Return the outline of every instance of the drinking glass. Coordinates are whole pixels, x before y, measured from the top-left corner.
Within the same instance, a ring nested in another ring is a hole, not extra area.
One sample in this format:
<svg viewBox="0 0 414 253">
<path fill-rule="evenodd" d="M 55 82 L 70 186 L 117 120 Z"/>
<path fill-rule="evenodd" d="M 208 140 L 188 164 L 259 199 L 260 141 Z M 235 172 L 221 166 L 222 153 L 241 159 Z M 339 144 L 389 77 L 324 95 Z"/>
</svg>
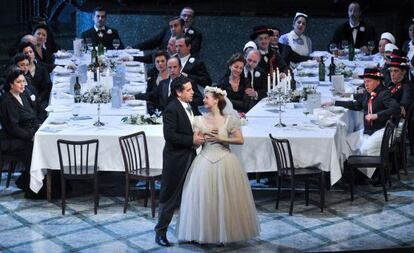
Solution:
<svg viewBox="0 0 414 253">
<path fill-rule="evenodd" d="M 89 52 L 90 52 L 92 51 L 93 43 L 91 38 L 85 38 L 85 43 Z"/>
<path fill-rule="evenodd" d="M 118 49 L 120 45 L 120 40 L 118 39 L 113 39 L 113 40 L 112 44 L 116 51 L 117 49 L 118 51 Z"/>
<path fill-rule="evenodd" d="M 337 44 L 333 43 L 332 42 L 329 46 L 329 49 L 331 53 L 335 56 L 337 56 L 338 52 Z"/>
<path fill-rule="evenodd" d="M 368 41 L 367 43 L 367 47 L 369 51 L 369 55 L 372 55 L 373 50 L 375 49 L 375 45 L 374 41 Z"/>
<path fill-rule="evenodd" d="M 341 43 L 342 49 L 344 49 L 344 51 L 347 51 L 349 46 L 348 41 L 349 40 L 343 40 Z"/>
<path fill-rule="evenodd" d="M 77 118 L 79 115 L 80 111 L 80 107 L 78 106 L 74 106 L 72 109 L 72 114 L 75 120 L 76 118 L 77 120 Z"/>
</svg>

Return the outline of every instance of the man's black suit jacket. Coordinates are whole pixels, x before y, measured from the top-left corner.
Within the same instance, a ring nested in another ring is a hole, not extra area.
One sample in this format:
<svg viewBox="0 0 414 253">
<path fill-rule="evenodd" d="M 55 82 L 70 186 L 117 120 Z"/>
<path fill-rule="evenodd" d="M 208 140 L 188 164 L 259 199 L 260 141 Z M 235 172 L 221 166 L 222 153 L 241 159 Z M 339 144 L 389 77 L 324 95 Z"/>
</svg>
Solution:
<svg viewBox="0 0 414 253">
<path fill-rule="evenodd" d="M 119 39 L 121 43 L 119 49 L 123 49 L 125 47 L 120 39 L 120 38 L 117 30 L 109 27 L 105 27 L 105 30 L 102 31 L 103 37 L 99 37 L 98 32 L 94 29 L 96 28 L 92 27 L 82 33 L 82 37 L 85 41 L 86 38 L 91 38 L 92 40 L 93 45 L 96 46 L 100 43 L 102 43 L 102 45 L 108 49 L 114 49 L 113 44 L 112 46 L 113 40 L 114 39 Z"/>
</svg>

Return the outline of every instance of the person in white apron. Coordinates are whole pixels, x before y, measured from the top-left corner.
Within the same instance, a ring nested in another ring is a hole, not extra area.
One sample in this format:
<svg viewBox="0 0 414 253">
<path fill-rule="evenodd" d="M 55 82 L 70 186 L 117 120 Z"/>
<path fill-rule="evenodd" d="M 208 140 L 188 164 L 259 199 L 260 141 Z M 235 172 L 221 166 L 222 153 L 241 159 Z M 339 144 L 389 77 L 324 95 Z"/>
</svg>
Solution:
<svg viewBox="0 0 414 253">
<path fill-rule="evenodd" d="M 294 51 L 300 55 L 305 56 L 309 56 L 312 51 L 312 44 L 311 39 L 304 34 L 306 28 L 308 16 L 306 14 L 298 12 L 295 16 L 293 20 L 293 30 L 288 33 L 282 35 L 279 39 L 280 43 L 289 45 L 292 49 Z"/>
</svg>

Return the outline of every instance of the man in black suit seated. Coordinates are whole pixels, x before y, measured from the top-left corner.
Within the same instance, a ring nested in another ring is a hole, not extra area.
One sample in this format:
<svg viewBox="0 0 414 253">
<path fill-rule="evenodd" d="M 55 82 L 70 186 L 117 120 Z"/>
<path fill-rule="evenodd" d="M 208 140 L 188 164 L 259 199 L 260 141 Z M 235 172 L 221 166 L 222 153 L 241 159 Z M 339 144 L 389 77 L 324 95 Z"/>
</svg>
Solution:
<svg viewBox="0 0 414 253">
<path fill-rule="evenodd" d="M 260 61 L 261 55 L 257 49 L 250 49 L 247 53 L 246 58 L 245 56 L 246 62 L 243 72 L 245 77 L 247 81 L 247 87 L 245 93 L 249 96 L 250 100 L 249 109 L 253 107 L 256 103 L 266 96 L 267 88 L 267 73 L 261 68 L 257 66 Z"/>
<path fill-rule="evenodd" d="M 250 36 L 250 39 L 254 41 L 257 45 L 257 48 L 261 54 L 261 59 L 258 66 L 265 70 L 266 72 L 271 74 L 277 68 L 279 68 L 280 72 L 284 72 L 287 73 L 288 67 L 286 63 L 283 59 L 281 55 L 275 51 L 270 47 L 270 38 L 273 34 L 272 30 L 271 30 L 266 26 L 257 26 L 253 28 L 253 32 Z"/>
<path fill-rule="evenodd" d="M 360 4 L 356 2 L 351 2 L 348 7 L 348 13 L 349 21 L 348 21 L 341 25 L 336 29 L 332 39 L 330 43 L 335 43 L 339 47 L 341 46 L 341 42 L 345 40 L 353 44 L 354 48 L 359 48 L 362 52 L 366 53 L 368 52 L 367 43 L 369 41 L 376 41 L 375 31 L 374 28 L 362 20 L 361 19 L 362 13 Z M 340 54 L 344 52 L 341 50 Z"/>
<path fill-rule="evenodd" d="M 181 20 L 182 18 L 185 22 L 184 34 L 185 36 L 190 38 L 192 47 L 191 50 L 191 54 L 196 57 L 198 57 L 200 53 L 202 40 L 202 34 L 192 26 L 194 19 L 194 9 L 191 7 L 189 7 L 188 6 L 183 8 L 180 14 Z"/>
<path fill-rule="evenodd" d="M 192 47 L 190 38 L 182 36 L 176 38 L 176 47 L 177 55 L 180 59 L 182 68 L 181 69 L 181 74 L 189 78 L 193 84 L 194 90 L 199 90 L 202 95 L 205 86 L 211 86 L 212 81 L 205 65 L 202 61 L 197 59 L 192 56 L 191 51 L 191 47 Z"/>
<path fill-rule="evenodd" d="M 142 93 L 135 95 L 136 99 L 151 101 L 152 103 L 148 105 L 147 109 L 149 114 L 153 114 L 155 110 L 163 111 L 167 105 L 170 99 L 171 91 L 171 85 L 173 81 L 177 78 L 181 76 L 181 64 L 180 60 L 176 57 L 172 57 L 167 61 L 167 65 L 169 76 L 169 78 L 161 81 L 154 89 L 154 90 L 148 93 Z M 202 104 L 202 99 L 201 95 L 196 88 L 194 91 L 194 97 L 192 102 L 193 110 L 198 113 L 198 106 Z"/>
<path fill-rule="evenodd" d="M 114 39 L 118 39 L 120 43 L 119 49 L 124 47 L 120 38 L 117 30 L 106 26 L 106 11 L 102 7 L 98 7 L 94 10 L 94 14 L 93 18 L 94 22 L 94 27 L 91 28 L 83 32 L 82 35 L 83 40 L 86 41 L 87 38 L 92 40 L 94 46 L 101 44 L 108 49 L 114 49 L 113 42 Z"/>
</svg>

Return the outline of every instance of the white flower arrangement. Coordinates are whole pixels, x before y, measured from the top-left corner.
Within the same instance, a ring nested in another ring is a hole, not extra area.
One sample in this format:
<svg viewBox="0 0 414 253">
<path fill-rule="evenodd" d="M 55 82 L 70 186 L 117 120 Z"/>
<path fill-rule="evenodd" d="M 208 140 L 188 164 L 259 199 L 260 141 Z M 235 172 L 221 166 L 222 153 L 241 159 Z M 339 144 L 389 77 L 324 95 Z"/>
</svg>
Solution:
<svg viewBox="0 0 414 253">
<path fill-rule="evenodd" d="M 206 86 L 204 90 L 205 93 L 208 92 L 216 93 L 224 96 L 227 96 L 227 92 L 226 91 L 219 88 L 218 87 Z"/>
<path fill-rule="evenodd" d="M 127 124 L 138 125 L 157 125 L 162 124 L 162 117 L 161 117 L 154 115 L 144 114 L 146 115 L 133 115 L 127 116 L 122 118 L 121 121 L 127 123 Z"/>
<path fill-rule="evenodd" d="M 81 97 L 81 101 L 84 103 L 107 103 L 111 101 L 111 94 L 106 90 L 102 90 L 98 87 L 93 87 L 82 95 Z"/>
</svg>

